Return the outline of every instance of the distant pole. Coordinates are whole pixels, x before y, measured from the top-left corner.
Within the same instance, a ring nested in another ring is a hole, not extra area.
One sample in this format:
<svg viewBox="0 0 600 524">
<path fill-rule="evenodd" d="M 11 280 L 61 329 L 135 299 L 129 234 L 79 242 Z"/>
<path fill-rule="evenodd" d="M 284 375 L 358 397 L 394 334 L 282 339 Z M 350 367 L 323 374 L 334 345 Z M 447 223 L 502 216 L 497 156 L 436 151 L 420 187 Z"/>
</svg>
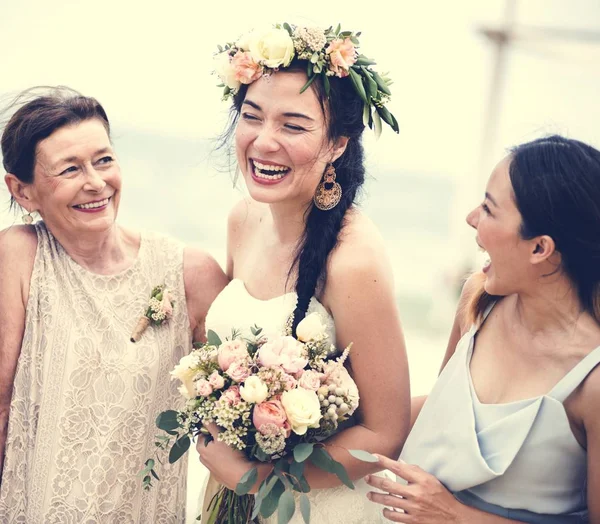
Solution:
<svg viewBox="0 0 600 524">
<path fill-rule="evenodd" d="M 485 112 L 478 166 L 478 185 L 477 190 L 481 192 L 491 169 L 492 156 L 496 143 L 503 99 L 503 94 L 506 82 L 506 73 L 509 47 L 513 37 L 513 29 L 516 19 L 517 0 L 507 0 L 505 4 L 503 28 L 495 29 L 484 28 L 480 31 L 489 39 L 493 46 L 493 68 Z"/>
</svg>

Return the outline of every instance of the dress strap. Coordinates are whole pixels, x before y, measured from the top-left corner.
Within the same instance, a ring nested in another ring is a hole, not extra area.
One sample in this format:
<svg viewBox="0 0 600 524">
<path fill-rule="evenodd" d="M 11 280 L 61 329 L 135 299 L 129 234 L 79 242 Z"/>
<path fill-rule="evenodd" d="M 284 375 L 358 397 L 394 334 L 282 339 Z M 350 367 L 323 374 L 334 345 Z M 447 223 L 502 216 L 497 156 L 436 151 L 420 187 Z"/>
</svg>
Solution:
<svg viewBox="0 0 600 524">
<path fill-rule="evenodd" d="M 548 396 L 562 402 L 579 386 L 588 375 L 600 362 L 600 345 L 587 355 L 570 371 L 559 381 L 549 393 Z"/>
</svg>

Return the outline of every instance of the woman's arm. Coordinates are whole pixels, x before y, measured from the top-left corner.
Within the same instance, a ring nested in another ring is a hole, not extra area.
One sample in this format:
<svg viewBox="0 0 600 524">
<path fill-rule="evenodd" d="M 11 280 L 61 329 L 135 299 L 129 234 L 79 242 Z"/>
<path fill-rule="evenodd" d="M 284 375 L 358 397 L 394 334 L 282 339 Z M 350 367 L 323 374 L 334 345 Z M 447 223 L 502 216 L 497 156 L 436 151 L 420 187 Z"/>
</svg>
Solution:
<svg viewBox="0 0 600 524">
<path fill-rule="evenodd" d="M 196 248 L 186 247 L 184 251 L 183 271 L 186 300 L 193 341 L 205 341 L 205 318 L 210 306 L 216 297 L 227 284 L 228 280 L 224 272 L 215 260 L 208 254 Z"/>
<path fill-rule="evenodd" d="M 446 351 L 439 371 L 441 373 L 450 359 L 453 355 L 460 340 L 469 327 L 466 321 L 466 310 L 473 294 L 477 289 L 479 285 L 479 279 L 471 277 L 464 284 L 458 304 Z M 412 429 L 428 396 L 424 395 L 425 396 L 413 397 L 411 403 L 411 420 L 410 429 Z"/>
<path fill-rule="evenodd" d="M 3 467 L 6 441 L 7 437 L 9 415 L 14 379 L 25 327 L 25 315 L 29 290 L 29 286 L 37 244 L 37 239 L 35 231 L 32 227 L 19 226 L 0 232 L 0 480 Z"/>
<path fill-rule="evenodd" d="M 357 479 L 377 469 L 374 465 L 357 460 L 347 453 L 346 449 L 360 449 L 396 458 L 399 454 L 408 432 L 410 421 L 410 394 L 408 368 L 404 338 L 397 309 L 392 270 L 381 238 L 370 222 L 359 216 L 356 224 L 350 224 L 342 231 L 342 242 L 331 256 L 323 302 L 331 310 L 335 323 L 338 349 L 342 349 L 351 343 L 350 358 L 351 372 L 360 392 L 360 401 L 357 425 L 342 431 L 326 441 L 327 449 L 334 459 L 342 463 L 351 479 Z M 341 484 L 338 478 L 310 465 L 304 474 L 312 488 L 326 488 Z"/>
<path fill-rule="evenodd" d="M 581 388 L 581 400 L 580 404 L 584 428 L 586 437 L 587 453 L 587 499 L 590 524 L 600 524 L 600 472 L 600 411 L 597 409 L 600 404 L 600 367 L 598 367 L 588 375 Z"/>
</svg>

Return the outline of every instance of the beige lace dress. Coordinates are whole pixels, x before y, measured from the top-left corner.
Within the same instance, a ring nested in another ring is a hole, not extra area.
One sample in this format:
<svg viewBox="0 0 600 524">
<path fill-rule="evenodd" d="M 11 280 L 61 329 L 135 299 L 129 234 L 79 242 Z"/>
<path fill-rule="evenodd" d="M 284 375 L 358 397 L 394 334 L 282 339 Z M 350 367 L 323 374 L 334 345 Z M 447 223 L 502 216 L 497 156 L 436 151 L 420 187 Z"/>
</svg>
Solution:
<svg viewBox="0 0 600 524">
<path fill-rule="evenodd" d="M 145 460 L 155 454 L 156 416 L 160 411 L 179 406 L 180 398 L 168 372 L 189 349 L 191 337 L 183 282 L 183 246 L 174 240 L 148 233 L 143 234 L 137 259 L 131 267 L 118 274 L 108 276 L 93 274 L 75 263 L 54 238 L 42 221 L 36 224 L 38 242 L 26 315 L 26 326 L 15 381 L 10 413 L 5 462 L 0 495 L 0 523 L 71 524 L 182 523 L 185 515 L 185 461 L 181 460 L 172 467 L 159 465 L 159 480 L 150 491 L 144 491 L 139 473 Z M 164 283 L 174 292 L 175 304 L 173 318 L 161 326 L 149 327 L 137 344 L 129 342 L 131 332 L 148 301 L 152 287 Z"/>
</svg>

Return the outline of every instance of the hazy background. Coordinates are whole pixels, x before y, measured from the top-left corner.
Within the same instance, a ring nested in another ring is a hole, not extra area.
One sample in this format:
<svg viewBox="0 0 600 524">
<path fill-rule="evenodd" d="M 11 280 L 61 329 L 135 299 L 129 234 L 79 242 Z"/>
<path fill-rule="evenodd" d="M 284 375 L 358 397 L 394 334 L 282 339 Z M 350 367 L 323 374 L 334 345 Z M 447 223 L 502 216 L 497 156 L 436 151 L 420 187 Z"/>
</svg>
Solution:
<svg viewBox="0 0 600 524">
<path fill-rule="evenodd" d="M 369 176 L 362 207 L 382 229 L 395 270 L 398 302 L 406 330 L 413 393 L 426 393 L 436 375 L 454 313 L 459 275 L 477 261 L 472 234 L 463 218 L 480 199 L 489 172 L 508 146 L 551 132 L 559 132 L 600 146 L 600 2 L 596 0 L 520 0 L 397 1 L 388 3 L 347 0 L 338 3 L 315 0 L 206 3 L 188 0 L 166 2 L 113 0 L 89 1 L 0 0 L 0 96 L 5 101 L 19 90 L 35 85 L 67 85 L 100 99 L 113 122 L 114 140 L 126 181 L 120 216 L 122 224 L 160 230 L 207 249 L 223 262 L 227 210 L 244 192 L 232 189 L 230 174 L 215 169 L 218 159 L 212 154 L 213 140 L 224 127 L 227 111 L 212 71 L 211 57 L 217 47 L 255 26 L 285 21 L 307 25 L 342 25 L 344 29 L 361 30 L 361 52 L 378 60 L 378 71 L 389 71 L 395 82 L 390 107 L 400 123 L 399 136 L 386 128 L 378 142 L 368 132 L 365 140 Z M 493 33 L 508 21 L 514 28 L 499 56 L 497 42 L 508 33 Z M 0 226 L 6 226 L 16 219 L 1 205 Z M 6 191 L 0 200 L 8 203 Z"/>
</svg>

